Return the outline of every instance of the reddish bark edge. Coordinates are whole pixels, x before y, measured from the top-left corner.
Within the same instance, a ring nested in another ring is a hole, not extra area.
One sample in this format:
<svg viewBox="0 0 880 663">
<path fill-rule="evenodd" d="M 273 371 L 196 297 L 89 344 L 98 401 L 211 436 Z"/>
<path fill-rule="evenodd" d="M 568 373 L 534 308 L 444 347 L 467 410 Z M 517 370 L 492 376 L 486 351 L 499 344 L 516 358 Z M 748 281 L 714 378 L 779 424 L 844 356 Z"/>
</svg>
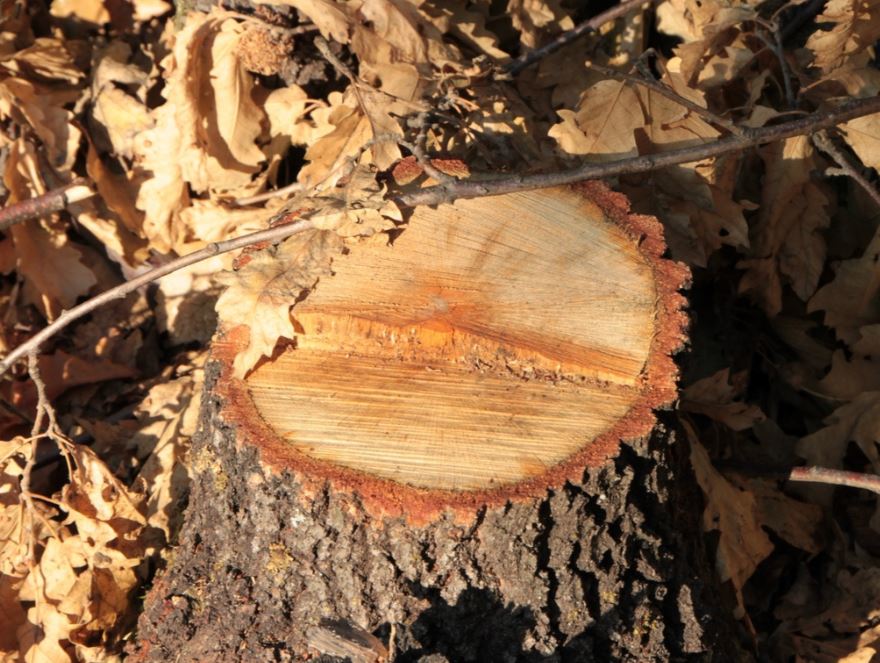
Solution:
<svg viewBox="0 0 880 663">
<path fill-rule="evenodd" d="M 221 400 L 221 419 L 235 428 L 238 448 L 246 444 L 258 450 L 262 464 L 273 472 L 291 471 L 301 484 L 301 497 L 307 499 L 325 489 L 355 493 L 378 524 L 384 518 L 404 517 L 411 526 L 422 526 L 449 511 L 457 522 L 471 522 L 480 508 L 545 496 L 548 490 L 561 487 L 568 479 L 579 481 L 586 467 L 599 466 L 617 454 L 621 441 L 635 441 L 649 436 L 656 423 L 655 410 L 671 405 L 676 399 L 678 371 L 672 357 L 685 344 L 687 321 L 685 299 L 678 291 L 690 284 L 690 272 L 685 265 L 663 258 L 666 248 L 661 223 L 654 217 L 630 213 L 630 204 L 625 195 L 613 191 L 600 181 L 588 181 L 568 187 L 599 207 L 608 219 L 620 227 L 637 242 L 639 251 L 651 269 L 654 277 L 657 304 L 654 333 L 648 358 L 642 376 L 643 391 L 626 414 L 609 429 L 563 461 L 540 475 L 520 482 L 482 491 L 457 491 L 417 488 L 307 456 L 279 436 L 259 415 L 245 381 L 233 377 L 232 365 L 236 354 L 247 345 L 250 330 L 244 325 L 220 331 L 212 344 L 211 357 L 221 365 L 215 392 Z"/>
</svg>

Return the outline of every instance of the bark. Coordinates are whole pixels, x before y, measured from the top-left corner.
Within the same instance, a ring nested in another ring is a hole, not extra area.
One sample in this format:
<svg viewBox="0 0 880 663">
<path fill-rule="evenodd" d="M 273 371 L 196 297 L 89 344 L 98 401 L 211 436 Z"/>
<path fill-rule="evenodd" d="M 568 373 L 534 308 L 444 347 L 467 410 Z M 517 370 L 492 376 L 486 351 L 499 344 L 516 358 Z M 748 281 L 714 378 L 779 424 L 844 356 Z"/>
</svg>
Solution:
<svg viewBox="0 0 880 663">
<path fill-rule="evenodd" d="M 194 481 L 186 522 L 171 565 L 150 590 L 132 654 L 137 661 L 261 661 L 300 660 L 319 653 L 308 644 L 322 618 L 342 620 L 374 634 L 386 644 L 394 624 L 396 661 L 484 661 L 733 660 L 737 645 L 731 639 L 699 531 L 699 499 L 686 463 L 685 443 L 663 422 L 647 440 L 623 445 L 617 458 L 539 499 L 482 510 L 467 526 L 446 517 L 415 529 L 402 517 L 379 523 L 355 498 L 326 489 L 303 501 L 296 475 L 266 473 L 253 447 L 243 443 L 221 418 L 222 403 L 210 387 L 193 453 Z M 217 364 L 208 368 L 214 381 L 218 372 Z"/>
</svg>

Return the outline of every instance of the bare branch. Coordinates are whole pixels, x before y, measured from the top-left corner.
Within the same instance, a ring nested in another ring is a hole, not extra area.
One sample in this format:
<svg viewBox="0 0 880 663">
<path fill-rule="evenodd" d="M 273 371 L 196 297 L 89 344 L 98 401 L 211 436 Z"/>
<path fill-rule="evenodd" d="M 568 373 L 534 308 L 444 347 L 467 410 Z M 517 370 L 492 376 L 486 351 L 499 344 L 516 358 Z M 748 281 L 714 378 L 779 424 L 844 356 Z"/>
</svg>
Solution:
<svg viewBox="0 0 880 663">
<path fill-rule="evenodd" d="M 880 96 L 862 99 L 850 100 L 831 110 L 815 112 L 802 118 L 779 124 L 755 129 L 743 129 L 743 136 L 730 136 L 699 145 L 666 152 L 600 163 L 588 163 L 572 170 L 534 175 L 511 175 L 479 181 L 466 180 L 434 186 L 398 196 L 395 201 L 402 206 L 435 205 L 461 198 L 470 198 L 568 184 L 584 180 L 605 178 L 622 174 L 640 173 L 738 151 L 765 143 L 816 132 L 865 115 L 880 112 Z"/>
<path fill-rule="evenodd" d="M 503 67 L 503 74 L 510 77 L 518 75 L 521 71 L 567 45 L 578 38 L 596 30 L 603 25 L 614 20 L 644 5 L 651 5 L 658 0 L 626 0 L 592 18 L 581 23 L 574 28 L 559 35 L 553 40 L 541 47 L 528 52 L 512 60 Z"/>
<path fill-rule="evenodd" d="M 880 494 L 880 476 L 821 467 L 798 467 L 791 470 L 787 479 L 790 481 L 818 483 L 850 487 L 859 488 Z"/>
<path fill-rule="evenodd" d="M 67 185 L 50 191 L 42 195 L 10 205 L 0 211 L 0 231 L 4 231 L 16 224 L 63 210 L 71 203 L 80 201 L 95 196 L 96 192 L 83 178 L 79 178 Z"/>
</svg>

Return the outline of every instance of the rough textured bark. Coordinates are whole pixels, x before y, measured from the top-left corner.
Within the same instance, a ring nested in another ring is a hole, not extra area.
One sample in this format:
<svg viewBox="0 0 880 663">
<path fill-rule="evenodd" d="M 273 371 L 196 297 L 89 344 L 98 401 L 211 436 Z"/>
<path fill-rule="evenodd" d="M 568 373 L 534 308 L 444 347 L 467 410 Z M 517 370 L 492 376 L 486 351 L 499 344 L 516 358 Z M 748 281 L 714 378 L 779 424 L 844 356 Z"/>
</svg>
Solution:
<svg viewBox="0 0 880 663">
<path fill-rule="evenodd" d="M 299 333 L 295 346 L 271 358 L 246 380 L 235 378 L 233 359 L 248 340 L 247 327 L 228 329 L 215 340 L 199 434 L 193 452 L 194 487 L 180 548 L 149 594 L 133 653 L 135 660 L 300 660 L 317 655 L 347 655 L 355 661 L 661 660 L 718 653 L 717 631 L 692 495 L 686 493 L 679 440 L 652 412 L 674 399 L 675 369 L 670 356 L 683 342 L 682 268 L 665 260 L 657 220 L 628 214 L 625 199 L 594 183 L 580 187 L 504 197 L 413 215 L 403 241 L 393 246 L 352 250 L 292 313 Z"/>
<path fill-rule="evenodd" d="M 570 482 L 542 498 L 482 512 L 469 527 L 443 519 L 418 529 L 408 526 L 403 517 L 380 524 L 352 497 L 327 490 L 315 495 L 303 506 L 296 477 L 289 473 L 267 474 L 252 447 L 241 449 L 235 433 L 217 415 L 223 408 L 215 395 L 205 401 L 202 428 L 193 451 L 194 483 L 186 523 L 170 569 L 156 580 L 141 618 L 133 660 L 252 661 L 298 660 L 308 652 L 308 630 L 323 617 L 347 620 L 386 641 L 394 623 L 397 661 L 574 661 L 708 659 L 735 648 L 723 635 L 723 618 L 708 563 L 702 556 L 698 506 L 679 439 L 662 423 L 650 440 L 623 445 L 618 457 L 604 467 L 587 469 L 582 481 Z"/>
</svg>

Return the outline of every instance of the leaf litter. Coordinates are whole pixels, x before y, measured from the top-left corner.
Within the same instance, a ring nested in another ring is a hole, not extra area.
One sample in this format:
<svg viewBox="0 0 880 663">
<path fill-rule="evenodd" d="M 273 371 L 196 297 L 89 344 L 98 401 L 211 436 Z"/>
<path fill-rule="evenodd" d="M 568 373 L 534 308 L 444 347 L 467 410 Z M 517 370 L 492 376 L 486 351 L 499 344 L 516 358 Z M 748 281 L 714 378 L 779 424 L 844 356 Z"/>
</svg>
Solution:
<svg viewBox="0 0 880 663">
<path fill-rule="evenodd" d="M 509 80 L 497 72 L 519 53 L 538 48 L 586 17 L 573 1 L 553 0 L 460 3 L 449 0 L 297 0 L 175 15 L 163 0 L 133 0 L 126 16 L 105 0 L 23 3 L 0 19 L 0 167 L 7 206 L 86 175 L 100 196 L 0 233 L 0 352 L 5 354 L 78 301 L 181 254 L 264 227 L 281 209 L 312 219 L 317 229 L 274 246 L 211 259 L 163 280 L 152 295 L 132 295 L 93 315 L 44 347 L 38 362 L 57 420 L 35 434 L 28 431 L 41 406 L 23 371 L 3 379 L 0 395 L 0 622 L 0 651 L 6 661 L 118 660 L 137 616 L 137 596 L 176 537 L 187 492 L 188 442 L 195 430 L 206 345 L 216 325 L 249 321 L 250 344 L 235 364 L 242 375 L 296 334 L 291 318 L 295 300 L 331 270 L 333 258 L 355 242 L 381 240 L 406 221 L 388 193 L 417 189 L 443 174 L 550 172 L 571 164 L 655 153 L 716 140 L 723 134 L 716 119 L 756 127 L 792 111 L 792 93 L 814 102 L 877 95 L 880 87 L 874 49 L 880 33 L 880 12 L 873 0 L 831 0 L 813 17 L 802 3 L 665 0 L 603 26 Z M 822 177 L 832 162 L 805 136 L 736 154 L 615 179 L 637 211 L 656 215 L 664 223 L 672 257 L 692 267 L 693 352 L 684 360 L 683 397 L 677 413 L 688 436 L 696 479 L 705 495 L 704 530 L 717 533 L 716 569 L 733 597 L 730 605 L 755 649 L 776 659 L 868 661 L 880 654 L 877 621 L 880 543 L 877 496 L 858 490 L 779 482 L 777 469 L 803 463 L 877 474 L 880 436 L 880 212 L 849 179 Z M 837 138 L 866 169 L 880 164 L 879 113 L 845 123 Z M 644 86 L 604 77 L 593 64 L 641 75 L 646 71 L 698 107 L 692 110 Z M 287 196 L 263 195 L 286 186 Z"/>
</svg>

